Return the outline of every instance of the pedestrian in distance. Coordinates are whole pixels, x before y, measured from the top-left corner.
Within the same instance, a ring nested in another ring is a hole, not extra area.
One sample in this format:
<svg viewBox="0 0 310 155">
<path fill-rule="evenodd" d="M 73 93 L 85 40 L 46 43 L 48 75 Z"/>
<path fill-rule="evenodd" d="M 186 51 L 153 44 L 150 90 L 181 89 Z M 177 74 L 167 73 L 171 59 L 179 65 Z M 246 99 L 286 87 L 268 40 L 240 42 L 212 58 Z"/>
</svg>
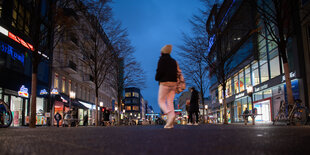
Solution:
<svg viewBox="0 0 310 155">
<path fill-rule="evenodd" d="M 189 111 L 189 119 L 190 123 L 189 121 L 188 125 L 198 125 L 199 117 L 198 112 L 199 114 L 199 106 L 198 101 L 199 103 L 199 98 L 198 91 L 194 88 L 196 87 L 192 87 L 191 90 L 190 108 Z M 196 117 L 195 122 L 194 124 L 192 115 L 195 114 Z"/>
<path fill-rule="evenodd" d="M 161 50 L 161 55 L 158 64 L 156 72 L 155 80 L 159 82 L 158 101 L 159 106 L 163 112 L 167 115 L 167 120 L 166 124 L 163 128 L 173 128 L 174 126 L 175 115 L 173 102 L 175 95 L 176 91 L 177 83 L 178 65 L 176 60 L 171 57 L 172 45 L 165 45 Z"/>
<path fill-rule="evenodd" d="M 245 125 L 247 125 L 249 114 L 249 109 L 248 111 L 247 107 L 243 113 L 243 117 L 245 122 Z"/>
<path fill-rule="evenodd" d="M 86 126 L 88 125 L 88 115 L 86 114 L 83 119 L 83 125 Z"/>
<path fill-rule="evenodd" d="M 187 117 L 187 122 L 189 125 L 190 119 L 189 121 L 190 108 L 190 101 L 186 101 L 186 111 L 188 116 Z"/>
<path fill-rule="evenodd" d="M 57 127 L 59 127 L 59 123 L 62 118 L 62 116 L 57 112 L 54 117 L 57 123 Z"/>
</svg>

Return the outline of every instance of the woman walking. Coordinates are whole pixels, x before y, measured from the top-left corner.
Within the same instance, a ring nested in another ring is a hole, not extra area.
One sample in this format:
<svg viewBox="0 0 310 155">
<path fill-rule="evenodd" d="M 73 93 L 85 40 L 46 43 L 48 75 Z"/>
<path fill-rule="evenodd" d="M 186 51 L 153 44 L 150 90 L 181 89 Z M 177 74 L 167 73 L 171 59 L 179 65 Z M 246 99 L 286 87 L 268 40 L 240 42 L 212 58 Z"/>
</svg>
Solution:
<svg viewBox="0 0 310 155">
<path fill-rule="evenodd" d="M 173 128 L 174 121 L 175 119 L 175 115 L 173 102 L 175 94 L 177 82 L 178 65 L 176 61 L 170 55 L 170 54 L 172 50 L 172 45 L 165 45 L 161 50 L 161 56 L 158 62 L 158 67 L 157 67 L 155 80 L 159 82 L 158 102 L 159 106 L 164 113 L 165 114 L 167 114 L 167 122 L 164 128 Z"/>
</svg>

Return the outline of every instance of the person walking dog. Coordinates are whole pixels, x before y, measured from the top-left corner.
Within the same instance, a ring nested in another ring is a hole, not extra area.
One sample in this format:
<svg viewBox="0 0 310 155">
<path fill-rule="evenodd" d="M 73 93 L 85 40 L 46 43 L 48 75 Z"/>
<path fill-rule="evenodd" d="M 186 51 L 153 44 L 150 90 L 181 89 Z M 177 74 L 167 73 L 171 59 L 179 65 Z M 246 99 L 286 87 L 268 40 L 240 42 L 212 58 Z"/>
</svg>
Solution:
<svg viewBox="0 0 310 155">
<path fill-rule="evenodd" d="M 159 82 L 158 101 L 159 106 L 164 113 L 165 114 L 167 114 L 167 120 L 166 124 L 163 128 L 173 128 L 174 126 L 175 115 L 173 102 L 177 88 L 178 82 L 178 78 L 179 68 L 178 64 L 176 60 L 172 58 L 170 54 L 172 50 L 172 45 L 165 45 L 161 50 L 161 55 L 158 64 L 156 72 L 155 80 Z"/>
</svg>

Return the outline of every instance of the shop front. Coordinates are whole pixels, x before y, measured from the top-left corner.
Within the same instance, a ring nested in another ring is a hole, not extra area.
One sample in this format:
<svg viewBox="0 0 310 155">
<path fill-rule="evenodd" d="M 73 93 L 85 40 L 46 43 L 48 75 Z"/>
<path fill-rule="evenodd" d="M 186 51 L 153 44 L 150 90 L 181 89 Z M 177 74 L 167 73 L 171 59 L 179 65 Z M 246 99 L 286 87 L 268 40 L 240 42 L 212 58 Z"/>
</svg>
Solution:
<svg viewBox="0 0 310 155">
<path fill-rule="evenodd" d="M 253 98 L 254 102 L 254 106 L 257 110 L 257 114 L 260 114 L 254 119 L 258 122 L 266 123 L 270 122 L 275 118 L 277 113 L 278 113 L 281 102 L 286 103 L 287 103 L 287 99 L 286 86 L 284 80 L 275 79 L 274 81 L 270 80 L 265 83 L 262 84 L 255 87 L 254 88 Z M 299 79 L 294 79 L 291 81 L 293 93 L 294 100 L 300 98 L 299 93 Z"/>
</svg>

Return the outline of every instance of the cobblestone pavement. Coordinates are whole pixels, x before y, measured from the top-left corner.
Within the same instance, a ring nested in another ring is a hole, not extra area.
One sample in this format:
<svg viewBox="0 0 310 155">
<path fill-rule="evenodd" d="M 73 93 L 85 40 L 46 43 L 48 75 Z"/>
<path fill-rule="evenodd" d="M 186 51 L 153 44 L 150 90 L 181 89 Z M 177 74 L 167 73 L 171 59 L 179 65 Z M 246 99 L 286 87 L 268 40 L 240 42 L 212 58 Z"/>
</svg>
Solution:
<svg viewBox="0 0 310 155">
<path fill-rule="evenodd" d="M 153 155 L 174 154 L 181 155 L 186 154 L 190 155 L 223 154 L 244 154 L 242 155 L 253 154 L 310 154 L 310 126 L 290 127 L 292 126 L 279 126 L 259 125 L 255 126 L 233 125 L 200 125 L 198 126 L 177 126 L 173 129 L 163 129 L 163 126 L 132 126 L 110 127 L 87 127 L 67 128 L 45 127 L 38 127 L 34 129 L 26 128 L 14 128 L 0 129 L 0 154 L 42 154 L 46 155 L 51 154 L 102 154 L 111 155 L 115 154 L 120 155 L 125 154 L 144 155 L 155 154 Z"/>
</svg>

